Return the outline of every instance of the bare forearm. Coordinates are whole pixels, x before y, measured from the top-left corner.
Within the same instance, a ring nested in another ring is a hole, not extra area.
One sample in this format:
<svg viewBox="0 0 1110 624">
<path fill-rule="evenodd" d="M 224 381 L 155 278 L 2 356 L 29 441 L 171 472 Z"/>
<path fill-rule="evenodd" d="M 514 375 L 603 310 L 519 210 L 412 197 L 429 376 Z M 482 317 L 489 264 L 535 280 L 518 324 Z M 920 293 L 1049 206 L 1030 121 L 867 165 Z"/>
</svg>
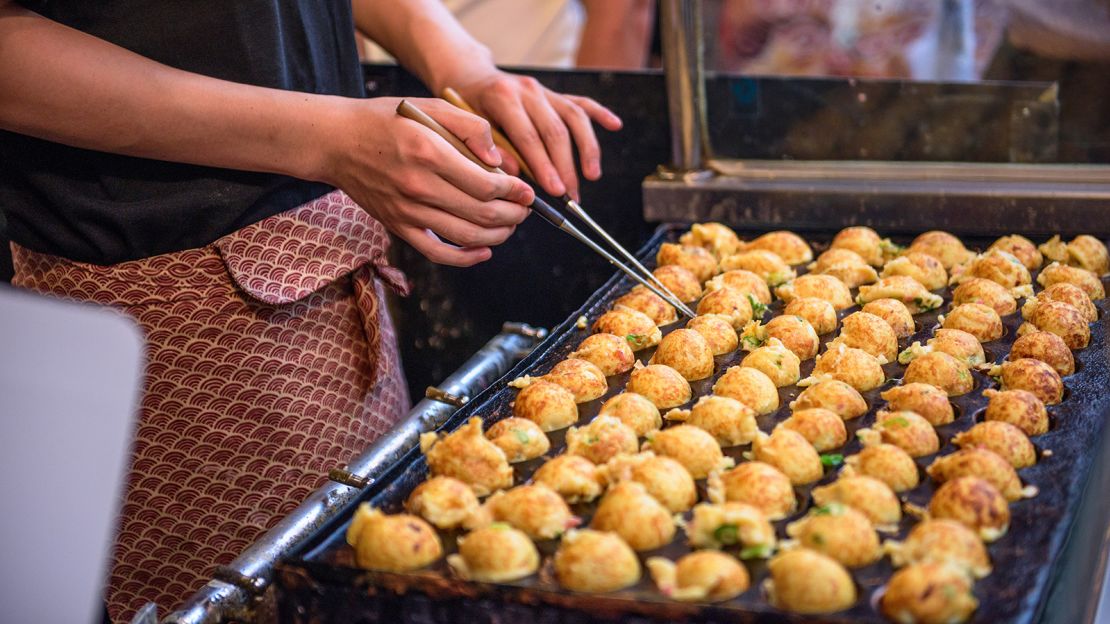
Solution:
<svg viewBox="0 0 1110 624">
<path fill-rule="evenodd" d="M 587 18 L 576 60 L 577 68 L 641 69 L 646 65 L 654 16 L 654 3 L 649 0 L 584 0 Z"/>
</svg>

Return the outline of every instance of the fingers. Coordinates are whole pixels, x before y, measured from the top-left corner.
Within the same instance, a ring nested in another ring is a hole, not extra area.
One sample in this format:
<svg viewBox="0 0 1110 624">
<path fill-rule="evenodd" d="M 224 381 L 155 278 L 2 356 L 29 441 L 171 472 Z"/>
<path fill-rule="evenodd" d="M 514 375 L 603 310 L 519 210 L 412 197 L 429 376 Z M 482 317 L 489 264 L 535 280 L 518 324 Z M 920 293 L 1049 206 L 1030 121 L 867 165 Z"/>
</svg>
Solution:
<svg viewBox="0 0 1110 624">
<path fill-rule="evenodd" d="M 499 199 L 494 191 L 479 199 L 462 191 L 453 180 L 429 176 L 418 185 L 411 185 L 402 191 L 406 197 L 417 204 L 445 211 L 455 216 L 481 227 L 492 227 L 515 226 L 529 216 L 529 209 L 516 202 Z M 497 176 L 502 179 L 510 176 Z"/>
<path fill-rule="evenodd" d="M 620 130 L 623 126 L 623 122 L 620 117 L 615 114 L 611 110 L 588 97 L 571 95 L 565 95 L 566 98 L 583 109 L 590 118 L 607 130 L 612 131 Z"/>
<path fill-rule="evenodd" d="M 489 122 L 482 118 L 458 108 L 442 100 L 434 99 L 419 100 L 420 108 L 466 144 L 469 149 L 489 166 L 496 167 L 501 166 L 501 153 L 496 147 L 493 141 Z"/>
<path fill-rule="evenodd" d="M 568 194 L 577 200 L 578 196 L 578 181 L 575 169 L 570 133 L 565 122 L 548 100 L 548 90 L 539 93 L 524 96 L 524 104 L 543 142 L 545 150 Z"/>
<path fill-rule="evenodd" d="M 578 148 L 579 158 L 584 176 L 590 180 L 596 180 L 601 176 L 600 153 L 600 147 L 592 127 L 590 118 L 583 108 L 575 105 L 565 98 L 553 98 L 553 105 L 558 112 L 563 122 L 569 127 L 575 143 Z"/>
<path fill-rule="evenodd" d="M 421 206 L 413 208 L 412 223 L 429 229 L 441 237 L 465 248 L 490 247 L 504 243 L 515 231 L 515 225 L 507 226 L 485 227 L 440 210 Z"/>
<path fill-rule="evenodd" d="M 431 231 L 412 226 L 403 226 L 395 229 L 396 234 L 420 253 L 433 262 L 446 265 L 462 267 L 472 266 L 487 260 L 492 256 L 492 252 L 488 247 L 470 248 L 461 248 L 444 243 Z"/>
<path fill-rule="evenodd" d="M 493 87 L 485 107 L 495 121 L 500 125 L 511 142 L 521 154 L 536 176 L 536 182 L 547 192 L 555 196 L 562 196 L 567 190 L 562 178 L 549 156 L 543 140 L 527 110 L 518 90 L 510 85 L 502 88 Z"/>
</svg>

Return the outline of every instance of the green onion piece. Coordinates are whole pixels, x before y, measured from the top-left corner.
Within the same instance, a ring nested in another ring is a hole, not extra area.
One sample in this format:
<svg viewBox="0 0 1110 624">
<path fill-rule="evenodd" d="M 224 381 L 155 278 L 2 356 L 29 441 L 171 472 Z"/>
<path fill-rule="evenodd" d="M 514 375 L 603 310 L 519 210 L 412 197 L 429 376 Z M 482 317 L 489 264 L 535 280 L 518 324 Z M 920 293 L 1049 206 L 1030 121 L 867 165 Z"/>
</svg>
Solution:
<svg viewBox="0 0 1110 624">
<path fill-rule="evenodd" d="M 743 548 L 740 552 L 739 555 L 741 559 L 766 558 L 770 556 L 772 550 L 770 546 L 762 544 Z"/>
<path fill-rule="evenodd" d="M 844 457 L 842 454 L 822 454 L 820 457 L 822 465 L 826 467 L 830 467 L 837 466 L 843 463 Z"/>
<path fill-rule="evenodd" d="M 883 421 L 881 425 L 888 428 L 901 428 L 906 427 L 910 425 L 909 421 L 903 417 L 895 417 Z"/>
<path fill-rule="evenodd" d="M 736 544 L 739 540 L 739 534 L 737 525 L 733 524 L 723 524 L 715 529 L 713 534 L 716 541 L 722 544 L 727 545 Z"/>
</svg>

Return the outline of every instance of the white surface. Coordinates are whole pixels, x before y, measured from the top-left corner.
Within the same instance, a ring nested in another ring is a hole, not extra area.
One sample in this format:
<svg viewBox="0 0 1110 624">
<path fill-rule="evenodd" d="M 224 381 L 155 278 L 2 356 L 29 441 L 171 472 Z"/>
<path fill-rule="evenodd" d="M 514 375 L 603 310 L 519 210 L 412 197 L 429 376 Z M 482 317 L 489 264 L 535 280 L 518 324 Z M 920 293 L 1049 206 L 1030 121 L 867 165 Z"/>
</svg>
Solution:
<svg viewBox="0 0 1110 624">
<path fill-rule="evenodd" d="M 118 314 L 89 306 L 66 303 L 2 287 L 0 291 L 0 505 L 0 622 L 59 623 L 99 622 L 102 614 L 102 594 L 110 544 L 116 528 L 116 519 L 140 389 L 142 362 L 142 338 L 133 324 Z"/>
</svg>

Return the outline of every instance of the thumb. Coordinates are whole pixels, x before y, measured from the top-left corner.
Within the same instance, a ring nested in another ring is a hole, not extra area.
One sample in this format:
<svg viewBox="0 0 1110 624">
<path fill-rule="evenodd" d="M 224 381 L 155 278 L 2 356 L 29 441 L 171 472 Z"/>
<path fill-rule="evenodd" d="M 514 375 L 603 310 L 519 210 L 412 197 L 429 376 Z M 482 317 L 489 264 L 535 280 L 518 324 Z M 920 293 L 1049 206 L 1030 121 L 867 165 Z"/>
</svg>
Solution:
<svg viewBox="0 0 1110 624">
<path fill-rule="evenodd" d="M 480 159 L 489 166 L 498 167 L 502 164 L 501 154 L 494 143 L 489 122 L 481 117 L 465 111 L 445 102 L 438 101 L 435 107 L 428 111 L 429 115 L 462 141 Z"/>
</svg>

